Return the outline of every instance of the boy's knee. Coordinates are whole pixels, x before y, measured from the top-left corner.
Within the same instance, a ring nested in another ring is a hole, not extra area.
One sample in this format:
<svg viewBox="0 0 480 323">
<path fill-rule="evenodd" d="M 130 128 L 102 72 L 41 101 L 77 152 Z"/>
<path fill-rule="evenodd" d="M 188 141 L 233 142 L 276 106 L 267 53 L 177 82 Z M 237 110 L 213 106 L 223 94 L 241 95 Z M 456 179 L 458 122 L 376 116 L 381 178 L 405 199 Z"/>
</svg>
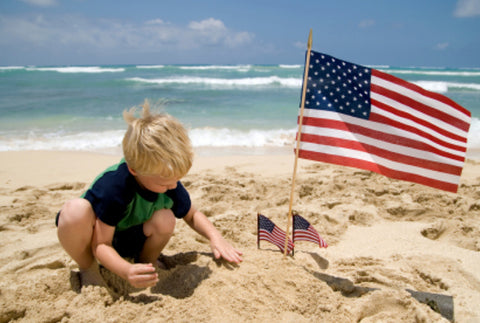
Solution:
<svg viewBox="0 0 480 323">
<path fill-rule="evenodd" d="M 158 234 L 172 234 L 174 230 L 176 223 L 176 219 L 173 213 L 170 209 L 162 209 L 155 212 L 150 220 L 151 222 L 149 227 L 151 232 L 146 232 L 148 236 L 154 232 Z"/>
<path fill-rule="evenodd" d="M 95 215 L 91 206 L 90 202 L 82 198 L 78 198 L 66 202 L 62 208 L 59 215 L 58 224 L 59 227 L 65 225 L 79 225 L 84 224 L 93 226 L 95 222 Z"/>
</svg>

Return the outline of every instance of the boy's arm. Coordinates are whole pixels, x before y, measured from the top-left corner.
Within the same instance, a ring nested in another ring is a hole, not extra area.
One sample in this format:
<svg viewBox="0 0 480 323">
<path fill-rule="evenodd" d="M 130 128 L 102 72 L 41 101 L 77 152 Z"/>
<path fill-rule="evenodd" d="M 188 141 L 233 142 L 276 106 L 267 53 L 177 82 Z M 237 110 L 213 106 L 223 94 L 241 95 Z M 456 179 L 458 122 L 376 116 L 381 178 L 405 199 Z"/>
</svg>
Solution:
<svg viewBox="0 0 480 323">
<path fill-rule="evenodd" d="M 92 252 L 101 264 L 111 271 L 129 282 L 133 287 L 147 287 L 154 286 L 158 281 L 158 276 L 152 264 L 132 264 L 121 257 L 112 246 L 112 242 L 115 230 L 115 227 L 106 224 L 97 218 L 96 220 L 92 244 Z"/>
<path fill-rule="evenodd" d="M 210 245 L 216 259 L 223 258 L 230 262 L 239 263 L 243 260 L 241 256 L 242 252 L 234 248 L 230 243 L 225 240 L 217 229 L 213 225 L 203 213 L 197 210 L 192 206 L 190 210 L 184 218 L 185 222 L 194 230 L 198 233 L 206 238 L 210 241 Z"/>
</svg>

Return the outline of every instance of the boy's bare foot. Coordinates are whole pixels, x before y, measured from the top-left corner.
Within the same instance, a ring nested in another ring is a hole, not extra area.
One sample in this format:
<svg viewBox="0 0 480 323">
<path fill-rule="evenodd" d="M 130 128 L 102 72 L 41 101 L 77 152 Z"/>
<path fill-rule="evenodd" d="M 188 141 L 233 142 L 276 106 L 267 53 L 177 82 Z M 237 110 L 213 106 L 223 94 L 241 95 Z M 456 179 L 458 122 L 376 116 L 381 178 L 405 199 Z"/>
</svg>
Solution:
<svg viewBox="0 0 480 323">
<path fill-rule="evenodd" d="M 107 285 L 103 279 L 103 278 L 100 273 L 98 263 L 94 262 L 89 268 L 85 269 L 80 269 L 79 273 L 81 286 L 87 286 L 92 285 L 96 286 L 107 287 Z"/>
</svg>

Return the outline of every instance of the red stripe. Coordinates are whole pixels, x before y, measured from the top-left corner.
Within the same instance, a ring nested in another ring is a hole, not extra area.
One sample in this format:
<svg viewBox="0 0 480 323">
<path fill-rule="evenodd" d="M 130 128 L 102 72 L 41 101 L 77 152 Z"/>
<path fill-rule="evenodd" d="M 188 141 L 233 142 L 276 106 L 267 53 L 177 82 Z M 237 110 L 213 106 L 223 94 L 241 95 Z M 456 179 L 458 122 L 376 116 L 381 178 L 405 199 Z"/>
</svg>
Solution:
<svg viewBox="0 0 480 323">
<path fill-rule="evenodd" d="M 317 235 L 316 236 L 312 233 L 304 230 L 300 230 L 296 229 L 294 233 L 294 242 L 297 241 L 306 241 L 313 242 L 318 244 L 322 247 L 324 247 L 328 246 L 324 240 L 322 239 Z"/>
<path fill-rule="evenodd" d="M 360 134 L 371 138 L 394 144 L 400 145 L 411 148 L 429 152 L 458 161 L 464 161 L 464 157 L 443 151 L 424 142 L 419 141 L 400 136 L 377 131 L 370 128 L 365 127 L 336 120 L 308 117 L 304 117 L 303 125 L 306 125 L 321 128 L 330 128 Z M 455 146 L 456 149 L 463 153 L 465 152 L 465 148 Z M 384 118 L 377 117 L 375 114 L 374 119 L 382 119 Z M 433 141 L 438 143 L 438 139 Z M 388 119 L 384 121 L 390 121 Z"/>
<path fill-rule="evenodd" d="M 376 122 L 407 131 L 418 135 L 449 149 L 456 150 L 464 154 L 466 150 L 466 146 L 461 146 L 446 142 L 435 136 L 417 128 L 413 126 L 408 125 L 376 113 L 370 113 L 370 121 Z M 462 138 L 462 142 L 466 142 L 467 138 Z"/>
<path fill-rule="evenodd" d="M 318 236 L 316 236 L 306 231 L 296 229 L 294 235 L 294 241 L 301 240 L 306 240 L 315 242 L 319 243 L 320 241 L 318 238 Z"/>
<path fill-rule="evenodd" d="M 326 162 L 339 165 L 353 167 L 372 171 L 395 179 L 404 180 L 444 190 L 455 193 L 457 192 L 457 185 L 410 173 L 391 169 L 380 165 L 363 160 L 347 157 L 326 154 L 318 152 L 303 150 L 299 150 L 299 157 L 312 160 Z"/>
<path fill-rule="evenodd" d="M 277 229 L 276 231 L 275 229 L 271 232 L 270 232 L 267 230 L 261 229 L 261 232 L 273 240 L 280 241 L 280 242 L 285 241 L 285 234 L 284 232 Z"/>
<path fill-rule="evenodd" d="M 372 85 L 372 91 L 382 89 L 382 92 L 389 92 L 383 94 L 388 96 L 394 100 L 406 105 L 420 112 L 428 114 L 437 119 L 439 119 L 453 126 L 466 132 L 468 132 L 469 124 L 444 113 L 417 102 L 411 99 L 401 95 L 399 93 L 384 89 L 378 86 Z M 464 138 L 442 128 L 425 120 L 411 114 L 388 105 L 371 98 L 371 104 L 384 110 L 403 118 L 409 119 L 415 122 L 431 129 L 447 137 L 462 141 Z M 434 111 L 427 111 L 432 110 Z"/>
<path fill-rule="evenodd" d="M 285 233 L 279 229 L 278 228 L 274 228 L 272 232 L 268 232 L 270 231 L 264 229 L 260 229 L 259 234 L 259 238 L 260 240 L 264 240 L 270 242 L 278 247 L 282 252 L 284 251 Z M 289 239 L 288 238 L 288 242 L 287 251 L 290 252 L 293 248 L 293 242 Z"/>
<path fill-rule="evenodd" d="M 462 171 L 462 167 L 455 166 L 448 164 L 428 160 L 401 154 L 374 146 L 356 141 L 330 137 L 308 134 L 302 134 L 301 139 L 302 142 L 306 142 L 350 149 L 364 152 L 390 160 L 407 165 L 415 166 L 439 172 L 460 176 Z"/>
<path fill-rule="evenodd" d="M 466 116 L 471 118 L 471 113 L 467 110 L 452 100 L 445 96 L 434 92 L 428 91 L 414 84 L 389 74 L 373 69 L 371 71 L 372 75 L 386 80 L 409 89 L 418 93 L 424 96 L 434 99 L 443 103 L 450 106 Z M 464 131 L 468 131 L 468 124 L 466 130 Z"/>
</svg>

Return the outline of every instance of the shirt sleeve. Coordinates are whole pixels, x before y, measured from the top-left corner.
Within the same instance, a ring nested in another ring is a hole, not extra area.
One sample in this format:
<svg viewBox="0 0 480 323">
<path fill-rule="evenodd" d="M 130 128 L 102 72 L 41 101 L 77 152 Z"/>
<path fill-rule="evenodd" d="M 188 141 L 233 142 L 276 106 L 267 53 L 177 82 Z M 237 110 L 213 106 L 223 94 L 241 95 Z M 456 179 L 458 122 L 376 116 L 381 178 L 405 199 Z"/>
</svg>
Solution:
<svg viewBox="0 0 480 323">
<path fill-rule="evenodd" d="M 103 222 L 111 226 L 116 226 L 120 220 L 124 217 L 127 206 L 133 198 L 135 183 L 133 177 L 129 177 L 127 172 L 120 166 L 117 170 L 105 172 L 100 178 L 99 176 L 83 197 L 91 203 L 93 210 L 98 218 Z"/>
<path fill-rule="evenodd" d="M 168 190 L 165 194 L 172 199 L 173 203 L 173 207 L 171 209 L 175 216 L 175 217 L 180 219 L 186 216 L 190 210 L 192 205 L 190 197 L 188 192 L 179 180 L 176 188 L 172 190 Z"/>
</svg>

